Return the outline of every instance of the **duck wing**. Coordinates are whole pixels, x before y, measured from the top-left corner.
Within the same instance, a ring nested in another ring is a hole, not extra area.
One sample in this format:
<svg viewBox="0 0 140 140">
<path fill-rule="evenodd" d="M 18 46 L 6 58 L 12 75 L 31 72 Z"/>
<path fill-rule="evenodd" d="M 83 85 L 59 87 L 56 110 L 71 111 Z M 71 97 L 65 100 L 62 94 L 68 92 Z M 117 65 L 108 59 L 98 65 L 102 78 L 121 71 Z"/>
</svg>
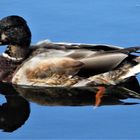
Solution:
<svg viewBox="0 0 140 140">
<path fill-rule="evenodd" d="M 98 74 L 106 72 L 114 69 L 129 56 L 130 56 L 130 52 L 136 51 L 133 49 L 135 48 L 123 49 L 121 47 L 109 45 L 97 44 L 90 44 L 72 43 L 65 43 L 53 42 L 43 41 L 31 48 L 32 50 L 32 55 L 37 55 L 38 53 L 47 52 L 50 57 L 61 55 L 61 57 L 66 56 L 64 57 L 69 57 L 76 60 L 80 61 L 85 64 L 84 65 L 80 70 L 78 74 L 80 76 L 89 77 L 89 76 Z"/>
<path fill-rule="evenodd" d="M 44 49 L 42 48 L 47 49 L 86 49 L 96 51 L 105 51 L 118 50 L 123 48 L 118 46 L 113 45 L 99 44 L 91 44 L 77 43 L 61 42 L 53 42 L 46 40 L 42 41 L 41 41 L 34 45 L 32 45 L 31 49 L 35 50 L 36 49 Z"/>
<path fill-rule="evenodd" d="M 61 54 L 62 56 L 64 55 L 73 59 L 80 61 L 84 63 L 84 67 L 79 71 L 79 75 L 82 76 L 86 77 L 104 72 L 111 70 L 114 68 L 124 60 L 128 55 L 127 55 L 123 53 L 116 53 L 114 56 L 114 53 L 105 53 L 105 52 L 118 50 L 122 49 L 121 47 L 109 45 L 99 44 L 90 44 L 72 43 L 55 42 L 45 41 L 42 41 L 31 47 L 32 56 L 36 56 L 37 54 L 47 52 L 49 56 L 56 56 L 62 52 Z M 57 53 L 56 51 L 57 49 Z"/>
<path fill-rule="evenodd" d="M 85 65 L 79 72 L 78 74 L 81 76 L 90 77 L 88 76 L 95 75 L 106 72 L 111 71 L 117 68 L 124 63 L 135 63 L 135 58 L 137 58 L 137 56 L 132 54 L 134 52 L 138 52 L 136 51 L 140 49 L 140 47 L 132 47 L 128 48 L 115 50 L 105 51 L 99 51 L 94 54 L 91 54 L 90 56 L 82 58 L 80 61 L 84 63 Z"/>
</svg>

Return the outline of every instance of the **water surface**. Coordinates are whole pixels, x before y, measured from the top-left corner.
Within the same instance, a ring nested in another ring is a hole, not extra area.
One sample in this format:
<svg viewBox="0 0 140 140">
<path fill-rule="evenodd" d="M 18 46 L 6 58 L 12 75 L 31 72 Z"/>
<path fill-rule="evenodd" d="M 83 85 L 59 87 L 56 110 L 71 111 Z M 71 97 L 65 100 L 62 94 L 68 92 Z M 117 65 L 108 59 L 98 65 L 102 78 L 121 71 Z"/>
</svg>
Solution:
<svg viewBox="0 0 140 140">
<path fill-rule="evenodd" d="M 14 0 L 2 0 L 0 3 L 0 18 L 9 15 L 19 15 L 24 17 L 28 22 L 33 34 L 32 41 L 33 44 L 40 40 L 49 39 L 53 41 L 61 41 L 74 42 L 111 44 L 124 47 L 140 45 L 140 1 L 136 0 L 116 0 L 118 1 L 106 0 L 103 1 L 99 0 L 79 0 L 75 1 L 71 0 L 44 0 L 40 1 L 26 0 L 22 1 Z M 30 101 L 30 115 L 25 124 L 13 132 L 12 133 L 0 132 L 0 139 L 52 139 L 116 139 L 140 139 L 140 135 L 139 131 L 140 127 L 140 104 L 126 106 L 122 105 L 102 106 L 94 110 L 92 105 L 88 106 L 79 106 L 75 107 L 67 106 L 44 106 Z M 6 101 L 2 94 L 0 97 L 0 104 Z M 135 102 L 140 102 L 140 100 L 132 99 L 126 101 Z M 3 51 L 3 46 L 1 51 Z"/>
</svg>

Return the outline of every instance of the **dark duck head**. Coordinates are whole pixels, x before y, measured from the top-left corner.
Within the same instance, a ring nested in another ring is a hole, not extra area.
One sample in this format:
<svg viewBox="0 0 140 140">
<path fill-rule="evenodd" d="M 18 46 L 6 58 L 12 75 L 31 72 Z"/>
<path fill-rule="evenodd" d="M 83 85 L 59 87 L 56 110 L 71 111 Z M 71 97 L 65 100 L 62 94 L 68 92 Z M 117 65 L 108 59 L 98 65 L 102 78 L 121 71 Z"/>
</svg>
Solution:
<svg viewBox="0 0 140 140">
<path fill-rule="evenodd" d="M 0 45 L 8 45 L 6 50 L 4 54 L 6 56 L 10 59 L 10 58 L 16 61 L 16 60 L 18 61 L 24 59 L 27 55 L 29 51 L 29 47 L 31 40 L 31 33 L 29 28 L 26 22 L 22 17 L 16 16 L 9 16 L 0 20 Z"/>
<path fill-rule="evenodd" d="M 0 80 L 3 81 L 10 81 L 12 77 L 12 75 L 14 71 L 21 62 L 28 56 L 30 43 L 31 41 L 31 33 L 29 28 L 26 22 L 23 18 L 18 16 L 13 15 L 4 18 L 0 20 L 0 45 L 7 45 L 7 47 L 5 51 L 0 57 Z"/>
</svg>

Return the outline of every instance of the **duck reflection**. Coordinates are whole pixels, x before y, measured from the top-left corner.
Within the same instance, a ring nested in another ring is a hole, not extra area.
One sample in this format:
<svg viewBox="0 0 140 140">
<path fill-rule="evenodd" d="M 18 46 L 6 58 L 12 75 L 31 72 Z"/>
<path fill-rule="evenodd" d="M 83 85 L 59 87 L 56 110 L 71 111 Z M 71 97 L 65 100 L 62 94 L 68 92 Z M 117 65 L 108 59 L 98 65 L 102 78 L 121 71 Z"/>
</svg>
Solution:
<svg viewBox="0 0 140 140">
<path fill-rule="evenodd" d="M 0 83 L 0 91 L 1 95 L 0 96 L 4 96 L 6 100 L 6 102 L 1 105 L 0 106 L 0 129 L 1 129 L 5 132 L 12 132 L 22 126 L 28 118 L 30 113 L 30 106 L 28 101 L 22 97 L 18 95 L 18 94 L 14 88 L 9 84 Z"/>
<path fill-rule="evenodd" d="M 32 102 L 34 102 L 40 105 L 55 106 L 78 106 L 95 105 L 95 98 L 98 88 L 96 87 L 75 87 L 77 88 L 60 87 L 54 88 L 56 87 L 39 87 L 23 86 L 19 86 L 15 85 L 14 87 L 19 94 L 28 100 Z M 100 106 L 109 105 L 129 105 L 138 104 L 133 102 L 129 103 L 125 101 L 121 101 L 128 98 L 136 98 L 140 99 L 140 94 L 139 84 L 136 78 L 134 77 L 133 77 L 124 84 L 123 85 L 121 84 L 118 86 L 110 86 L 106 87 L 106 91 L 102 99 Z"/>
<path fill-rule="evenodd" d="M 46 106 L 81 106 L 94 105 L 95 103 L 95 96 L 97 92 L 98 88 L 94 87 L 68 88 L 69 87 L 61 88 L 60 87 L 54 88 L 41 87 L 21 86 L 13 85 L 5 83 L 0 82 L 0 90 L 1 96 L 5 96 L 6 100 L 6 103 L 3 103 L 0 107 L 0 129 L 1 129 L 6 132 L 11 132 L 17 129 L 23 125 L 28 118 L 30 113 L 30 106 L 28 101 L 37 103 L 37 104 Z M 101 102 L 100 106 L 111 105 L 130 105 L 139 104 L 136 102 L 127 102 L 123 99 L 132 98 L 136 98 L 140 99 L 140 94 L 139 84 L 136 78 L 132 77 L 128 82 L 122 85 L 116 86 L 115 87 L 111 86 L 107 87 L 104 95 Z"/>
<path fill-rule="evenodd" d="M 97 90 L 97 88 L 96 87 L 91 89 L 92 88 L 49 88 L 39 87 L 41 88 L 36 87 L 32 88 L 27 86 L 18 86 L 17 89 L 21 94 L 22 96 L 32 102 L 34 102 L 40 105 L 55 106 L 81 106 L 94 105 L 95 103 L 95 97 Z M 102 99 L 100 106 L 109 105 L 127 105 L 138 104 L 136 103 L 130 103 L 122 101 L 120 100 L 125 99 L 126 99 L 130 97 L 130 93 L 131 91 L 123 87 L 116 87 L 114 90 L 114 87 L 109 87 L 111 88 L 107 88 L 106 93 Z M 132 91 L 131 95 L 132 93 L 131 97 L 133 97 L 138 96 L 134 94 Z M 117 93 L 116 91 L 117 89 Z M 108 95 L 109 94 L 111 95 Z"/>
</svg>

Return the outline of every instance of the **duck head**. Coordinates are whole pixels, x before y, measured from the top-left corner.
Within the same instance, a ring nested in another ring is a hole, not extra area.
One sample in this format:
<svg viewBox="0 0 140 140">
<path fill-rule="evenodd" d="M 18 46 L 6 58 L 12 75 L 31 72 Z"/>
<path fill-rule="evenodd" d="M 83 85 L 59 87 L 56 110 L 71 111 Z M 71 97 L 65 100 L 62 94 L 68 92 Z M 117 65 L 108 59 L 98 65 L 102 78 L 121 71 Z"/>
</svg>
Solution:
<svg viewBox="0 0 140 140">
<path fill-rule="evenodd" d="M 5 53 L 7 55 L 10 57 L 20 58 L 24 58 L 26 56 L 29 49 L 30 44 L 31 40 L 31 33 L 26 21 L 21 17 L 19 16 L 13 15 L 1 19 L 0 22 L 0 45 L 8 45 L 6 50 Z"/>
</svg>

